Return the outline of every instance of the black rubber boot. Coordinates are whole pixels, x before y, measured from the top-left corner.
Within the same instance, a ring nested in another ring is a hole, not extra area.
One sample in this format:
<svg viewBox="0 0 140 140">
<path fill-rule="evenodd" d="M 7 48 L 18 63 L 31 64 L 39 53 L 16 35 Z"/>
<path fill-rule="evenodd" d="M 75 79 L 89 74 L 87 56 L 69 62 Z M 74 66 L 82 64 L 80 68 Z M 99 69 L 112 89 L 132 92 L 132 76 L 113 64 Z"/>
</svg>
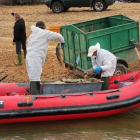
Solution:
<svg viewBox="0 0 140 140">
<path fill-rule="evenodd" d="M 101 80 L 103 81 L 102 86 L 102 90 L 101 88 L 102 92 L 104 90 L 109 90 L 109 77 L 102 77 Z"/>
<path fill-rule="evenodd" d="M 31 81 L 30 84 L 30 94 L 33 95 L 39 95 L 40 93 L 40 81 Z"/>
</svg>

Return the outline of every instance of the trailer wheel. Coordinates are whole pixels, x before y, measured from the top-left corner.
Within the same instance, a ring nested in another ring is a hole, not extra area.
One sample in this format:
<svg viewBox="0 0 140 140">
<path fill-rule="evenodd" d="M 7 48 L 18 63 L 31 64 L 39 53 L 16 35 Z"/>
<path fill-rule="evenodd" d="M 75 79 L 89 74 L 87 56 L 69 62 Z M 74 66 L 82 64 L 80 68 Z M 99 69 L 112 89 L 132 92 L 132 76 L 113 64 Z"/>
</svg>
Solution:
<svg viewBox="0 0 140 140">
<path fill-rule="evenodd" d="M 107 7 L 104 1 L 102 0 L 95 0 L 93 3 L 93 7 L 94 11 L 99 12 L 104 11 L 106 8 Z"/>
<path fill-rule="evenodd" d="M 116 69 L 114 73 L 115 76 L 120 75 L 127 73 L 127 69 L 123 64 L 119 63 L 118 63 L 116 67 Z"/>
<path fill-rule="evenodd" d="M 52 3 L 52 7 L 51 7 L 53 12 L 56 13 L 60 13 L 64 11 L 64 7 L 62 3 L 58 1 L 56 1 Z"/>
</svg>

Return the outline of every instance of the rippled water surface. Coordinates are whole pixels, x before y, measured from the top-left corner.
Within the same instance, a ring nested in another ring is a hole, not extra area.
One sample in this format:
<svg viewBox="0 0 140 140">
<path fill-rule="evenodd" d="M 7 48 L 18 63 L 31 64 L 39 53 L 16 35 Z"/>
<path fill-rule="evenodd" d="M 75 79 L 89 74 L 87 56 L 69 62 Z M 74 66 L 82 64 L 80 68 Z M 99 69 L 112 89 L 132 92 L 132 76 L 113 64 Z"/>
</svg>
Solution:
<svg viewBox="0 0 140 140">
<path fill-rule="evenodd" d="M 140 140 L 140 120 L 139 113 L 138 113 L 134 111 L 124 115 L 118 115 L 110 117 L 89 119 L 74 120 L 46 122 L 26 123 L 10 124 L 6 124 L 0 125 L 0 140 Z"/>
</svg>

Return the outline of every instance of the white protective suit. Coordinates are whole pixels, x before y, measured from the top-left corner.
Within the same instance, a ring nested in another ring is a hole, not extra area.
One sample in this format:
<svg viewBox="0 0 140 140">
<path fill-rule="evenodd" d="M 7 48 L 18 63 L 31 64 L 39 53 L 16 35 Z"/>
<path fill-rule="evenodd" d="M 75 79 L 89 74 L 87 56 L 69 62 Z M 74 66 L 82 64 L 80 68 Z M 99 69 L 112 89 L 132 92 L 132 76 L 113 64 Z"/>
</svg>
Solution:
<svg viewBox="0 0 140 140">
<path fill-rule="evenodd" d="M 61 42 L 62 43 L 64 43 L 64 39 L 61 34 L 46 30 L 41 29 L 32 25 L 31 27 L 32 33 L 29 38 L 28 43 L 27 49 L 26 62 L 27 71 L 29 76 L 30 81 L 40 81 L 40 77 L 42 72 L 42 67 L 45 61 L 48 47 L 48 44 L 50 40 L 57 40 Z"/>
<path fill-rule="evenodd" d="M 114 73 L 116 68 L 117 59 L 113 54 L 106 50 L 98 48 L 97 51 L 97 55 L 96 57 L 94 56 L 91 57 L 93 68 L 94 69 L 98 67 L 101 67 L 103 72 L 101 75 L 101 77 L 108 77 L 113 76 Z"/>
</svg>

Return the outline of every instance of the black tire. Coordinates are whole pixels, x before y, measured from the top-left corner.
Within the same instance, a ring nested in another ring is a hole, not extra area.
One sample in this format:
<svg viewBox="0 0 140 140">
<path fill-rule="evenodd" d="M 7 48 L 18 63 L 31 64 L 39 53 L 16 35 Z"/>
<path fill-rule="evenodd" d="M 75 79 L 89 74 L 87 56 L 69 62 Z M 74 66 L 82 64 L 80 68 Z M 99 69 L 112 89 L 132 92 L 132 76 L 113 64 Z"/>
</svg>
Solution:
<svg viewBox="0 0 140 140">
<path fill-rule="evenodd" d="M 107 5 L 106 8 L 104 9 L 105 11 L 108 7 Z"/>
<path fill-rule="evenodd" d="M 107 6 L 106 6 L 105 10 L 109 7 Z"/>
<path fill-rule="evenodd" d="M 94 11 L 99 12 L 104 11 L 106 8 L 107 7 L 104 1 L 102 0 L 95 0 L 93 3 L 93 7 Z"/>
<path fill-rule="evenodd" d="M 65 7 L 64 10 L 64 11 L 68 11 L 69 9 L 69 7 Z"/>
<path fill-rule="evenodd" d="M 58 1 L 54 1 L 56 2 L 53 2 L 51 8 L 54 13 L 60 13 L 64 11 L 64 7 L 62 3 Z"/>
<path fill-rule="evenodd" d="M 122 64 L 118 63 L 116 67 L 116 69 L 114 73 L 115 76 L 120 75 L 127 73 L 127 68 Z"/>
</svg>

